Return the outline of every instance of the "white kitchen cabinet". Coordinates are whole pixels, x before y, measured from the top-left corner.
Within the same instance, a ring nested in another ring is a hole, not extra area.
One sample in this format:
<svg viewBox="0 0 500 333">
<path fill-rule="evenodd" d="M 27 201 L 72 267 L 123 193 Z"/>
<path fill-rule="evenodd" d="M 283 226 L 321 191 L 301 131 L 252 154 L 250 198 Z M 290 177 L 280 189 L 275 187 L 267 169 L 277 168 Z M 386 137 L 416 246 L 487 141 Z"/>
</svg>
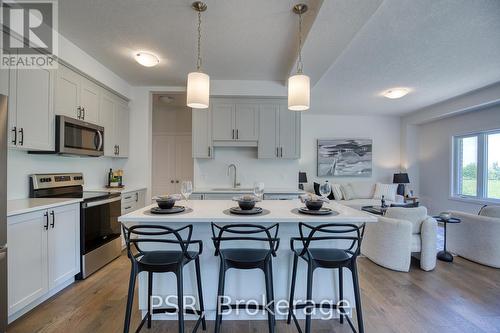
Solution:
<svg viewBox="0 0 500 333">
<path fill-rule="evenodd" d="M 100 95 L 99 118 L 98 124 L 104 127 L 104 155 L 111 157 L 128 157 L 129 151 L 129 111 L 127 102 L 116 96 L 104 90 Z"/>
<path fill-rule="evenodd" d="M 265 158 L 278 159 L 296 159 L 300 158 L 300 113 L 289 111 L 285 103 L 260 104 L 259 128 L 258 158 L 265 159 Z"/>
<path fill-rule="evenodd" d="M 212 135 L 211 116 L 211 109 L 192 109 L 192 154 L 193 158 L 214 158 L 212 143 Z"/>
<path fill-rule="evenodd" d="M 10 316 L 21 310 L 25 311 L 36 304 L 38 300 L 46 296 L 72 279 L 80 270 L 80 220 L 79 215 L 80 209 L 79 204 L 72 204 L 8 217 L 7 221 L 8 251 L 8 311 Z"/>
<path fill-rule="evenodd" d="M 80 210 L 78 205 L 65 205 L 67 206 L 57 207 L 48 211 L 49 215 L 48 245 L 49 281 L 49 288 L 51 289 L 57 286 L 76 275 L 80 270 L 80 250 L 79 227 L 80 229 L 79 216 Z"/>
<path fill-rule="evenodd" d="M 45 227 L 47 224 L 48 212 L 45 210 L 9 217 L 8 220 L 7 234 L 8 242 L 8 309 L 9 315 L 23 308 L 45 294 L 48 290 L 48 262 L 47 231 Z"/>
<path fill-rule="evenodd" d="M 145 207 L 146 203 L 146 190 L 142 189 L 137 191 L 122 193 L 121 198 L 121 214 L 124 215 L 134 211 L 141 208 Z M 125 248 L 125 240 L 123 234 L 123 229 L 121 232 L 121 242 L 122 248 Z"/>
<path fill-rule="evenodd" d="M 73 118 L 82 120 L 97 124 L 99 120 L 99 111 L 100 95 L 102 88 L 73 70 L 60 63 L 57 73 L 55 112 L 56 114 L 63 115 Z"/>
<path fill-rule="evenodd" d="M 129 125 L 129 111 L 128 104 L 124 101 L 117 98 L 115 106 L 114 120 L 115 126 L 114 136 L 117 147 L 117 152 L 116 157 L 128 157 L 129 151 L 129 132 L 130 134 Z"/>
<path fill-rule="evenodd" d="M 9 77 L 9 146 L 15 148 L 29 150 L 54 150 L 54 117 L 53 107 L 54 99 L 53 95 L 55 76 L 55 71 L 50 69 L 38 68 L 36 69 L 11 69 Z"/>
<path fill-rule="evenodd" d="M 258 118 L 259 114 L 258 109 L 258 104 L 229 99 L 215 99 L 211 104 L 212 120 L 212 136 L 217 146 L 255 146 L 258 139 Z"/>
</svg>

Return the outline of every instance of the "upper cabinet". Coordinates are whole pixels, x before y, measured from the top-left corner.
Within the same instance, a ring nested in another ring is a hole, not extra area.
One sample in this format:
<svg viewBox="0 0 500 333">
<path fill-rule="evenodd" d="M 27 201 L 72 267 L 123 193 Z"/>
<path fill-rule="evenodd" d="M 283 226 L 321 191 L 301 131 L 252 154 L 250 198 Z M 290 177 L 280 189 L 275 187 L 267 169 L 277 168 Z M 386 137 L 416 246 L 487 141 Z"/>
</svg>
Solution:
<svg viewBox="0 0 500 333">
<path fill-rule="evenodd" d="M 128 157 L 129 147 L 129 111 L 127 102 L 106 91 L 103 91 L 100 96 L 99 111 L 99 124 L 104 127 L 104 155 L 111 157 Z"/>
<path fill-rule="evenodd" d="M 193 110 L 193 117 L 192 121 L 193 129 L 193 158 L 214 158 L 214 147 L 258 147 L 258 158 L 267 159 L 300 159 L 300 127 L 301 117 L 300 112 L 288 111 L 285 99 L 277 98 L 262 99 L 254 98 L 211 98 L 210 108 L 206 110 Z"/>
<path fill-rule="evenodd" d="M 286 103 L 270 103 L 260 105 L 260 112 L 258 158 L 285 159 L 296 159 L 300 158 L 300 112 L 288 111 Z"/>
<path fill-rule="evenodd" d="M 55 106 L 56 114 L 68 116 L 72 118 L 83 120 L 93 123 L 97 123 L 99 119 L 99 104 L 101 88 L 97 85 L 64 65 L 59 65 L 56 88 L 56 99 Z"/>
<path fill-rule="evenodd" d="M 210 108 L 212 116 L 212 133 L 215 146 L 256 146 L 258 138 L 258 104 L 243 101 L 236 99 L 218 99 L 214 98 Z"/>
<path fill-rule="evenodd" d="M 54 150 L 54 110 L 53 106 L 54 100 L 53 96 L 55 76 L 55 71 L 49 69 L 37 68 L 35 69 L 13 69 L 9 70 L 9 145 L 14 148 L 30 150 Z"/>
</svg>

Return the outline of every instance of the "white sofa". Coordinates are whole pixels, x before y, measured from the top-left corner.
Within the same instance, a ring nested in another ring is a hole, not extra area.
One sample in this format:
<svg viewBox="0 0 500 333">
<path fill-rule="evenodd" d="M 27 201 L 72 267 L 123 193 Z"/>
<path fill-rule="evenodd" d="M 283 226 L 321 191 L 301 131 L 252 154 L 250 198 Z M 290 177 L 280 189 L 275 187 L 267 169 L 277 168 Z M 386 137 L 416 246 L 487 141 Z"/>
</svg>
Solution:
<svg viewBox="0 0 500 333">
<path fill-rule="evenodd" d="M 368 223 L 365 228 L 365 232 L 362 243 L 361 252 L 372 261 L 384 267 L 398 271 L 408 272 L 410 267 L 412 253 L 420 253 L 420 266 L 422 270 L 427 271 L 433 270 L 436 264 L 437 244 L 437 224 L 436 220 L 427 215 L 427 209 L 422 206 L 414 208 L 400 208 L 394 207 L 388 209 L 384 217 L 379 217 L 378 223 Z"/>
<path fill-rule="evenodd" d="M 472 261 L 485 265 L 497 268 L 500 268 L 500 206 L 486 206 L 481 209 L 479 215 L 456 211 L 451 211 L 452 216 L 461 219 L 461 223 L 447 225 L 447 246 L 449 251 Z"/>
<path fill-rule="evenodd" d="M 381 199 L 374 199 L 375 189 L 376 184 L 369 182 L 364 182 L 353 182 L 349 183 L 353 190 L 355 195 L 355 198 L 348 200 L 343 199 L 335 201 L 348 206 L 360 210 L 364 206 L 381 206 Z M 404 197 L 396 194 L 395 196 L 395 200 L 386 200 L 386 205 L 397 204 L 404 204 Z M 395 189 L 398 184 L 394 184 Z"/>
</svg>

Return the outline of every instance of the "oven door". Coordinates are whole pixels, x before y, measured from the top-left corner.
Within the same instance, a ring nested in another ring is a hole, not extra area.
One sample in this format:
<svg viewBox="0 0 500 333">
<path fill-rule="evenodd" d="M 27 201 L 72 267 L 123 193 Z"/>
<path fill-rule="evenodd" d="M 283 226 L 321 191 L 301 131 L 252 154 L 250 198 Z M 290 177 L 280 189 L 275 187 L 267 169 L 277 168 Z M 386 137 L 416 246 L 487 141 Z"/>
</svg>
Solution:
<svg viewBox="0 0 500 333">
<path fill-rule="evenodd" d="M 57 153 L 64 154 L 94 156 L 102 156 L 104 153 L 104 128 L 100 126 L 64 116 L 57 115 L 56 118 L 56 126 L 57 130 L 56 135 L 56 147 Z"/>
<path fill-rule="evenodd" d="M 121 196 L 98 201 L 83 202 L 82 207 L 81 231 L 82 239 L 82 256 L 117 238 L 119 238 L 121 234 L 121 226 L 117 219 L 121 214 Z"/>
</svg>

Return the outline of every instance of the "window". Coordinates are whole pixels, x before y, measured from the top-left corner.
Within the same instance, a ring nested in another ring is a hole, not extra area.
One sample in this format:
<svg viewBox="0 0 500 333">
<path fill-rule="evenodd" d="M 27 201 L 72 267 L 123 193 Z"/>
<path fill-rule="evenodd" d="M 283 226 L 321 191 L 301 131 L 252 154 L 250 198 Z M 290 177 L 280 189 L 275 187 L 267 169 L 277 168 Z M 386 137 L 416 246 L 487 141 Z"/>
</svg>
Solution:
<svg viewBox="0 0 500 333">
<path fill-rule="evenodd" d="M 490 131 L 454 137 L 453 144 L 453 196 L 457 197 L 493 201 L 500 201 L 500 131 Z"/>
</svg>

